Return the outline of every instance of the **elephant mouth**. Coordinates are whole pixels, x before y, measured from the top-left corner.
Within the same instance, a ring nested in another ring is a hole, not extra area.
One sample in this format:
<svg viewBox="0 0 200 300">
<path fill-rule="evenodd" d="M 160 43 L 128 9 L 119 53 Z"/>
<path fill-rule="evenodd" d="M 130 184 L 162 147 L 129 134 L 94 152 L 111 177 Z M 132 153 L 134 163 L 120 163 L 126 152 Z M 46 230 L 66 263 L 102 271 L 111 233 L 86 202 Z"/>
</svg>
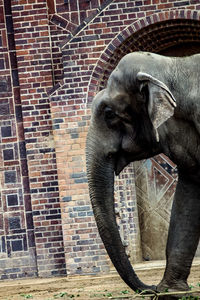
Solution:
<svg viewBox="0 0 200 300">
<path fill-rule="evenodd" d="M 121 172 L 129 163 L 129 161 L 124 156 L 120 156 L 117 160 L 116 158 L 116 161 L 114 165 L 114 171 L 116 176 L 118 176 Z"/>
<path fill-rule="evenodd" d="M 147 153 L 143 152 L 140 153 L 135 155 L 131 155 L 130 153 L 126 153 L 124 152 L 123 154 L 121 153 L 118 155 L 115 161 L 114 166 L 114 171 L 116 176 L 118 176 L 121 172 L 128 164 L 132 162 L 141 160 L 145 158 L 147 158 Z"/>
</svg>

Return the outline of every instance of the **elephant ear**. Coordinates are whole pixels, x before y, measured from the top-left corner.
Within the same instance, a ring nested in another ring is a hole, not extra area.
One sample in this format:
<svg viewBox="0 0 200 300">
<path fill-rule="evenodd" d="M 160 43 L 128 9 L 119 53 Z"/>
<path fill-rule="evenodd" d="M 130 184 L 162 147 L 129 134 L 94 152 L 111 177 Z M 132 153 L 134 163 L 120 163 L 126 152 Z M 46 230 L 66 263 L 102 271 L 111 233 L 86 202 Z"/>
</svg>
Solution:
<svg viewBox="0 0 200 300">
<path fill-rule="evenodd" d="M 139 72 L 137 75 L 137 79 L 139 80 L 140 84 L 140 90 L 141 92 L 143 88 L 147 86 L 148 88 L 149 99 L 148 106 L 148 112 L 156 133 L 156 138 L 159 143 L 159 137 L 158 133 L 157 128 L 171 117 L 174 113 L 174 109 L 176 106 L 176 101 L 174 97 L 166 85 L 162 82 L 148 74 L 147 73 Z"/>
</svg>

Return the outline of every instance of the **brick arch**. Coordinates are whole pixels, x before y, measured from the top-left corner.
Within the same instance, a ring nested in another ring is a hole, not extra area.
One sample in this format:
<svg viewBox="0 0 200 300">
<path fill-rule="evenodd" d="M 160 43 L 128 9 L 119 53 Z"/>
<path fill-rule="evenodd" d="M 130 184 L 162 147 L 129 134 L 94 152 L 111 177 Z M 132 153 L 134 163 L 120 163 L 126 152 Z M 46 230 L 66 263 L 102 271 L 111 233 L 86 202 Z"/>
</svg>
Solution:
<svg viewBox="0 0 200 300">
<path fill-rule="evenodd" d="M 127 27 L 110 42 L 105 50 L 101 55 L 93 71 L 88 88 L 87 103 L 90 103 L 97 92 L 104 87 L 110 74 L 121 58 L 126 54 L 135 51 L 148 51 L 157 53 L 175 45 L 186 43 L 198 43 L 200 46 L 200 38 L 199 34 L 200 28 L 200 12 L 195 10 L 182 9 L 180 10 L 175 10 L 159 12 L 147 17 L 138 20 Z"/>
</svg>

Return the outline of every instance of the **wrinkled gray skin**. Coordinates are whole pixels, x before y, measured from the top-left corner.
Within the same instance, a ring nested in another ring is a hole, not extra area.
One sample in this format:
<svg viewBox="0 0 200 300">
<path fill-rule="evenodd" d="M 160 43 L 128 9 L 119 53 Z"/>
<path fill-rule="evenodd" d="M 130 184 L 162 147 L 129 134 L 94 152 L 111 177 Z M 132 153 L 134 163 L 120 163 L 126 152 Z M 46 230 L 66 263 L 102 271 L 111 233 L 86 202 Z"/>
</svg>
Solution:
<svg viewBox="0 0 200 300">
<path fill-rule="evenodd" d="M 140 290 L 151 289 L 159 291 L 170 290 L 188 290 L 187 278 L 190 272 L 191 264 L 198 245 L 200 233 L 200 82 L 200 55 L 181 58 L 171 58 L 145 52 L 134 52 L 123 57 L 110 76 L 106 88 L 97 94 L 92 105 L 92 117 L 87 139 L 86 152 L 89 188 L 92 205 L 99 232 L 108 253 L 115 267 L 122 278 L 133 290 Z M 162 280 L 158 286 L 147 286 L 140 281 L 134 271 L 128 259 L 121 241 L 115 219 L 113 190 L 114 180 L 114 172 L 117 176 L 130 162 L 151 157 L 160 153 L 164 153 L 177 165 L 179 177 L 172 208 L 166 252 L 167 263 L 165 272 Z"/>
</svg>

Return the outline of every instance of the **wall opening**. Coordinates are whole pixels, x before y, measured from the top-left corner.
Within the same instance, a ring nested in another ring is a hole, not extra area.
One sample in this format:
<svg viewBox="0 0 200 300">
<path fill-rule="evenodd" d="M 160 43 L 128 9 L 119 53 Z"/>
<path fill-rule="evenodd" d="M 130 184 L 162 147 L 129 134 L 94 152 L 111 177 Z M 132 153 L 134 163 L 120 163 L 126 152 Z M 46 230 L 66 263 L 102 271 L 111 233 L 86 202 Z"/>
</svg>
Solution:
<svg viewBox="0 0 200 300">
<path fill-rule="evenodd" d="M 99 89 L 105 87 L 107 81 L 110 74 L 115 67 L 123 56 L 131 52 L 138 51 L 147 51 L 172 56 L 174 55 L 179 56 L 185 56 L 194 54 L 199 53 L 200 49 L 200 23 L 198 20 L 182 19 L 173 19 L 175 20 L 170 20 L 156 23 L 145 27 L 132 35 L 123 42 L 113 53 L 108 60 L 107 65 L 100 79 Z"/>
</svg>

